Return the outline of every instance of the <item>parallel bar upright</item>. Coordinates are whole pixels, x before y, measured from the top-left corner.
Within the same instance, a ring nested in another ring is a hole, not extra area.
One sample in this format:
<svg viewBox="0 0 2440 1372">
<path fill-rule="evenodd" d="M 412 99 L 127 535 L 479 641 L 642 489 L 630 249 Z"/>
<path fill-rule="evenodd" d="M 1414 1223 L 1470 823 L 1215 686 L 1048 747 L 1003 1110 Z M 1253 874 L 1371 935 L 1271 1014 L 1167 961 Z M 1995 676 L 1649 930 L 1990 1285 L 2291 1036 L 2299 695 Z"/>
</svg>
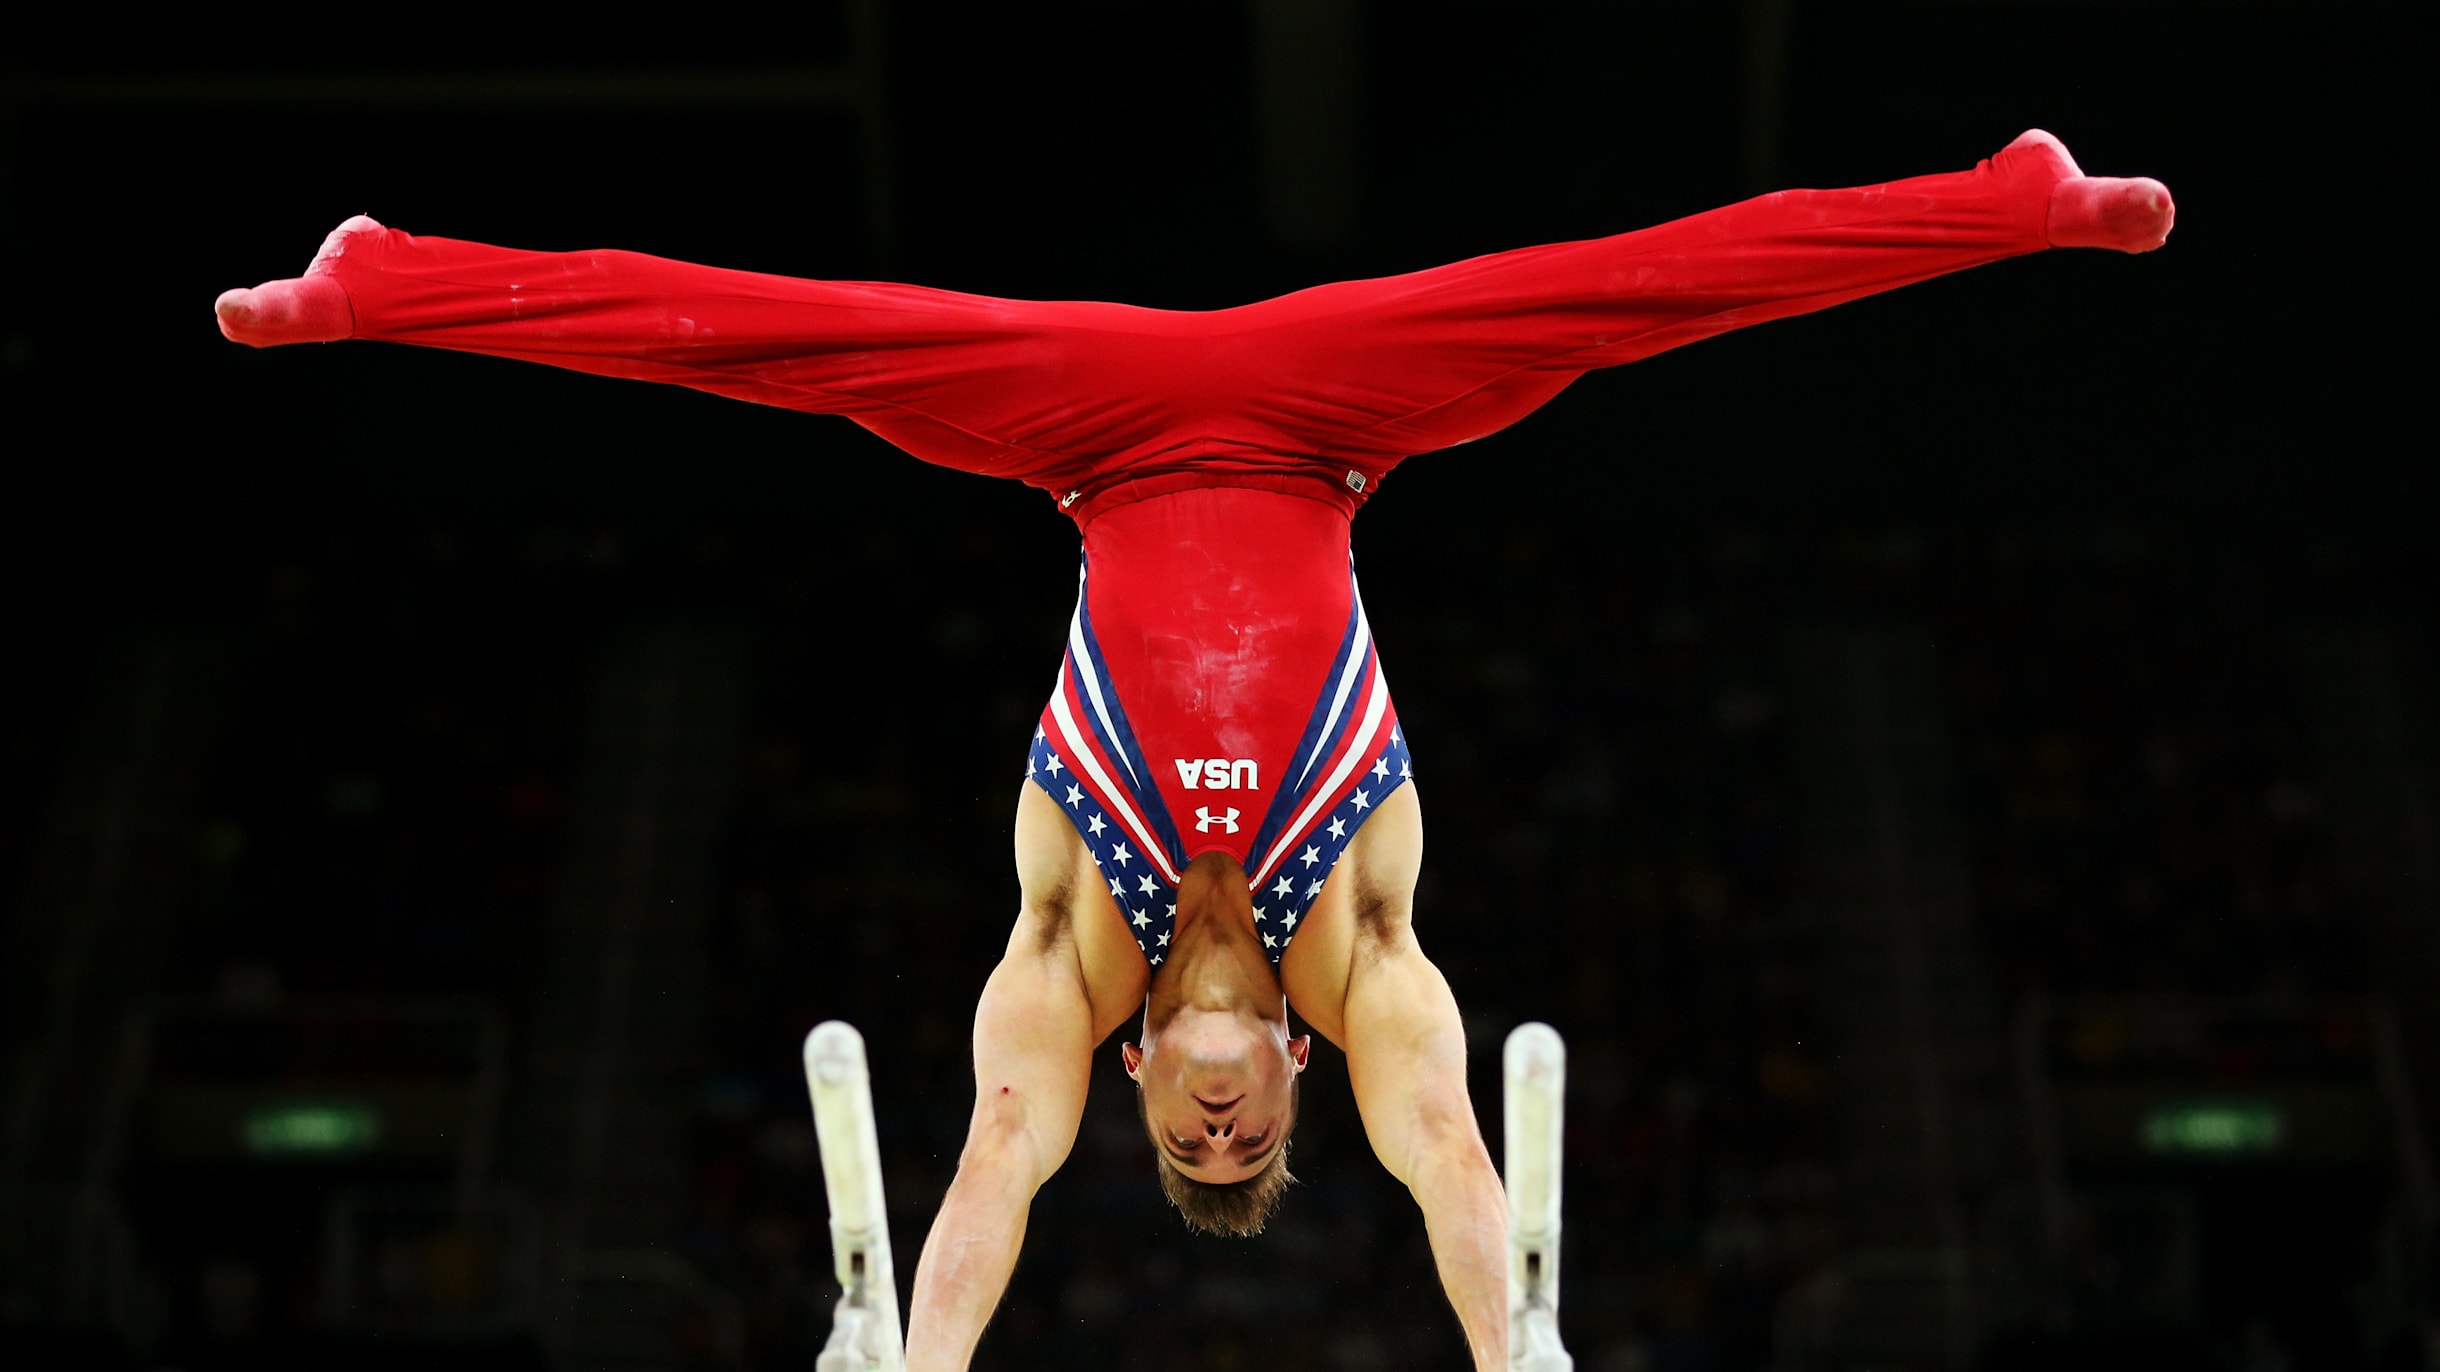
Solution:
<svg viewBox="0 0 2440 1372">
<path fill-rule="evenodd" d="M 835 1268 L 844 1293 L 835 1311 L 832 1334 L 817 1362 L 817 1372 L 902 1372 L 904 1354 L 867 1060 L 861 1034 L 844 1022 L 830 1021 L 817 1026 L 805 1040 L 804 1057 L 824 1172 Z"/>
<path fill-rule="evenodd" d="M 1510 1211 L 1509 1258 L 1510 1366 L 1518 1372 L 1572 1372 L 1573 1361 L 1562 1345 L 1557 1322 L 1564 1120 L 1565 1047 L 1558 1033 L 1545 1023 L 1526 1023 L 1509 1034 L 1504 1050 L 1504 1171 Z"/>
</svg>

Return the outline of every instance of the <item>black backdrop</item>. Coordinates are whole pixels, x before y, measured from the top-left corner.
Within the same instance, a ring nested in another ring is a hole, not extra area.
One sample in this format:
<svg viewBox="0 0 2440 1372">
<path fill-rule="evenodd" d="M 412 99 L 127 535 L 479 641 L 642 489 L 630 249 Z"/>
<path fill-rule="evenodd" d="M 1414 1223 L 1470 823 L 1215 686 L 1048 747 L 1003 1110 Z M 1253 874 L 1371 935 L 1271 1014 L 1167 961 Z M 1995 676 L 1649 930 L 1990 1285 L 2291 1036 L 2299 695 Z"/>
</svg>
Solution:
<svg viewBox="0 0 2440 1372">
<path fill-rule="evenodd" d="M 1747 13 L 1732 5 L 1380 4 L 1365 10 L 1359 219 L 1335 248 L 1297 251 L 1265 236 L 1247 15 L 1235 4 L 1107 3 L 894 10 L 889 31 L 892 240 L 871 242 L 855 130 L 838 114 L 441 113 L 26 102 L 11 116 L 5 317 L 8 850 L 22 867 L 85 662 L 113 627 L 175 621 L 234 626 L 258 645 L 246 719 L 212 783 L 228 815 L 288 814 L 335 769 L 414 750 L 371 703 L 423 691 L 491 702 L 480 740 L 422 802 L 436 831 L 455 791 L 567 776 L 571 727 L 562 710 L 591 632 L 642 613 L 747 623 L 760 638 L 756 779 L 723 879 L 740 960 L 780 949 L 798 984 L 727 1023 L 706 1077 L 784 1081 L 792 1034 L 817 1013 L 919 1026 L 878 1048 L 886 1093 L 956 1061 L 964 1013 L 999 936 L 1009 767 L 1054 660 L 1073 575 L 1073 532 L 1043 498 L 911 463 L 848 424 L 476 359 L 374 347 L 245 352 L 217 339 L 206 310 L 218 289 L 296 271 L 330 223 L 360 210 L 407 229 L 540 247 L 617 246 L 787 274 L 895 277 L 979 292 L 1204 307 L 1521 244 L 1626 229 L 1743 195 Z M 1522 951 L 1480 927 L 1435 946 L 1486 1023 L 1574 1012 L 1599 1044 L 1598 1005 L 1703 965 L 1704 946 L 1618 933 L 1600 906 L 1635 817 L 1697 829 L 1717 771 L 1779 764 L 1705 754 L 1649 764 L 1604 819 L 1555 849 L 1508 820 L 1565 769 L 1503 749 L 1600 750 L 1625 702 L 1670 698 L 1669 614 L 1693 602 L 1716 627 L 1826 611 L 1946 614 L 1943 579 L 1989 546 L 2130 529 L 2154 552 L 2099 580 L 2238 587 L 2131 613 L 2218 616 L 2220 645 L 2296 612 L 2428 616 L 2428 487 L 2412 436 L 2410 148 L 2427 114 L 2405 5 L 1825 3 L 1793 6 L 1777 181 L 1841 185 L 1969 164 L 2030 124 L 2059 132 L 2091 171 L 2156 174 L 2178 193 L 2181 227 L 2157 256 L 2062 255 L 2019 261 L 1592 376 L 1507 435 L 1402 467 L 1358 525 L 1357 552 L 1427 779 L 1441 749 L 1427 905 L 1536 930 Z M 59 9 L 10 17 L 18 78 L 502 68 L 642 69 L 829 60 L 847 45 L 836 15 L 779 21 L 704 12 L 638 24 L 351 13 L 280 33 L 215 12 L 120 26 Z M 299 986 L 407 935 L 350 914 L 324 840 L 261 824 L 223 907 L 200 895 L 190 981 L 231 957 L 267 959 Z M 1687 1316 L 1658 1258 L 1638 1315 L 1587 1313 L 1588 1329 L 1662 1330 L 1639 1356 L 1751 1361 L 1769 1320 L 1725 1296 Z M 1068 1317 L 1110 1333 L 1056 1257 L 1030 1268 L 987 1354 L 1016 1367 Z M 1237 1262 L 1179 1243 L 1133 1176 L 1088 1267 Z M 479 952 L 434 977 L 515 992 L 540 895 L 491 893 Z M 1413 1260 L 1387 1266 L 1368 1319 L 1430 1325 L 1445 1362 L 1454 1333 Z M 894 869 L 948 872 L 914 904 L 925 920 L 973 909 L 974 932 L 873 933 Z M 437 907 L 504 870 L 547 869 L 547 833 L 525 854 L 426 865 L 408 886 Z M 811 829 L 769 818 L 828 769 L 865 796 Z M 1343 1109 L 1305 1140 L 1308 1173 L 1369 1167 Z M 1583 950 L 1648 960 L 1613 986 L 1555 992 Z M 1838 549 L 1894 539 L 1930 557 L 1841 576 Z M 951 1151 L 962 1100 L 944 1084 L 912 1127 Z M 847 662 L 902 663 L 890 690 L 858 696 L 838 684 Z M 1776 909 L 1786 861 L 1755 859 L 1741 900 Z M 1416 1238 L 1377 1191 L 1358 1203 L 1379 1242 Z M 1590 1281 L 1611 1250 L 1589 1232 L 1571 1273 Z M 1201 1347 L 1240 1347 L 1200 1306 Z"/>
</svg>

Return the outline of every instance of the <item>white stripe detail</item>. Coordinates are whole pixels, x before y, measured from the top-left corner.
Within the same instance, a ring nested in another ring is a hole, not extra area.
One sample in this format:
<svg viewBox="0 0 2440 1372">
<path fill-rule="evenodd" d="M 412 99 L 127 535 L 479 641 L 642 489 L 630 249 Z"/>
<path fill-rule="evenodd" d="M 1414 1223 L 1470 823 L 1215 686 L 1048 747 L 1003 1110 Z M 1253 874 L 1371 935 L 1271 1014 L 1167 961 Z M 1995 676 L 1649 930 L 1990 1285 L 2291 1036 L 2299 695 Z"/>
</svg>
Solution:
<svg viewBox="0 0 2440 1372">
<path fill-rule="evenodd" d="M 1082 633 L 1081 618 L 1084 602 L 1083 574 L 1080 570 L 1079 600 L 1071 621 L 1070 641 L 1071 657 L 1089 700 L 1103 727 L 1104 733 L 1112 742 L 1112 751 L 1134 785 L 1140 787 L 1143 783 L 1126 754 L 1122 737 L 1105 702 L 1100 682 L 1092 666 L 1091 657 Z"/>
<path fill-rule="evenodd" d="M 1371 691 L 1362 721 L 1326 785 L 1316 791 L 1296 820 L 1285 828 L 1249 884 L 1258 888 L 1268 878 L 1272 870 L 1324 808 L 1331 804 L 1339 787 L 1345 783 L 1363 757 L 1370 753 L 1372 742 L 1388 703 L 1388 693 L 1377 661 L 1370 682 Z"/>
<path fill-rule="evenodd" d="M 1329 711 L 1313 749 L 1294 785 L 1299 786 L 1311 776 L 1314 766 L 1329 743 L 1352 686 L 1362 667 L 1369 645 L 1369 626 L 1359 595 L 1354 597 L 1356 631 L 1348 662 L 1343 671 Z M 1351 594 L 1354 588 L 1351 576 Z"/>
<path fill-rule="evenodd" d="M 1166 860 L 1164 848 L 1128 805 L 1126 792 L 1111 782 L 1079 729 L 1067 702 L 1064 686 L 1051 697 L 1052 713 L 1070 750 L 1072 764 L 1083 769 L 1143 848 L 1143 855 L 1153 862 L 1174 886 L 1180 879 Z"/>
</svg>

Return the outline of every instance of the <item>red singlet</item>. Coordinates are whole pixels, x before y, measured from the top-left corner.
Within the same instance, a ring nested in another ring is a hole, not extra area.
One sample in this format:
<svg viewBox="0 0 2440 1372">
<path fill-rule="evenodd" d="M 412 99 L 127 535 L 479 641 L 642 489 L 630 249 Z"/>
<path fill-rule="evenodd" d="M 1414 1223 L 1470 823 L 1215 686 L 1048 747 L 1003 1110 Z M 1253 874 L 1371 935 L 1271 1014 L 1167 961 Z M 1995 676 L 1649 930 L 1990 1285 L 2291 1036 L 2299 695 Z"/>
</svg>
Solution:
<svg viewBox="0 0 2440 1372">
<path fill-rule="evenodd" d="M 1035 735 L 1026 774 L 1062 804 L 1096 856 L 1114 899 L 1155 967 L 1164 959 L 1183 866 L 1204 852 L 1228 852 L 1247 872 L 1257 933 L 1276 963 L 1351 837 L 1380 798 L 1411 776 L 1409 757 L 1349 566 L 1347 516 L 1328 504 L 1266 490 L 1215 485 L 1110 508 L 1086 529 L 1083 581 L 1058 682 Z"/>
</svg>

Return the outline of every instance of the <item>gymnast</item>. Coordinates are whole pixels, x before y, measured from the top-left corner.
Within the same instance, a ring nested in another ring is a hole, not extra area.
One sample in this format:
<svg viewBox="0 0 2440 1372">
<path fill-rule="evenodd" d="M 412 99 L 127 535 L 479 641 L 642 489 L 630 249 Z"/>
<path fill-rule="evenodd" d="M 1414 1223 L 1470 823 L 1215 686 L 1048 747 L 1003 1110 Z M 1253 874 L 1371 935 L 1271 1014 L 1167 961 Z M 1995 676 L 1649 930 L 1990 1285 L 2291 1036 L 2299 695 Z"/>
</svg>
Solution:
<svg viewBox="0 0 2440 1372">
<path fill-rule="evenodd" d="M 1403 459 L 1484 437 L 1523 418 L 1583 374 L 1721 333 L 2054 246 L 2148 252 L 2166 240 L 2175 211 L 2156 180 L 2085 177 L 2059 141 L 2037 129 L 1969 170 L 1837 191 L 1786 191 L 1614 237 L 1512 250 L 1406 275 L 1322 286 L 1211 313 L 988 298 L 896 284 L 795 280 L 609 251 L 529 252 L 405 234 L 358 216 L 331 233 L 303 276 L 221 295 L 218 322 L 229 339 L 257 346 L 350 339 L 420 344 L 684 386 L 852 420 L 921 460 L 1040 488 L 1082 531 L 1082 572 L 1058 680 L 1031 740 L 1014 818 L 1020 906 L 1001 961 L 981 991 L 972 1037 L 976 1100 L 960 1165 L 920 1254 L 905 1350 L 913 1372 L 963 1370 L 1014 1269 L 1033 1195 L 1072 1149 L 1098 1044 L 1132 1023 L 1136 1040 L 1120 1043 L 1162 1188 L 1195 1230 L 1257 1234 L 1282 1196 L 1309 1036 L 1292 1032 L 1289 1011 L 1343 1051 L 1369 1142 L 1421 1207 L 1440 1276 L 1480 1372 L 1508 1366 L 1505 1199 L 1468 1096 L 1459 1009 L 1410 919 L 1423 836 L 1410 756 L 1351 569 L 1349 521 Z"/>
</svg>

